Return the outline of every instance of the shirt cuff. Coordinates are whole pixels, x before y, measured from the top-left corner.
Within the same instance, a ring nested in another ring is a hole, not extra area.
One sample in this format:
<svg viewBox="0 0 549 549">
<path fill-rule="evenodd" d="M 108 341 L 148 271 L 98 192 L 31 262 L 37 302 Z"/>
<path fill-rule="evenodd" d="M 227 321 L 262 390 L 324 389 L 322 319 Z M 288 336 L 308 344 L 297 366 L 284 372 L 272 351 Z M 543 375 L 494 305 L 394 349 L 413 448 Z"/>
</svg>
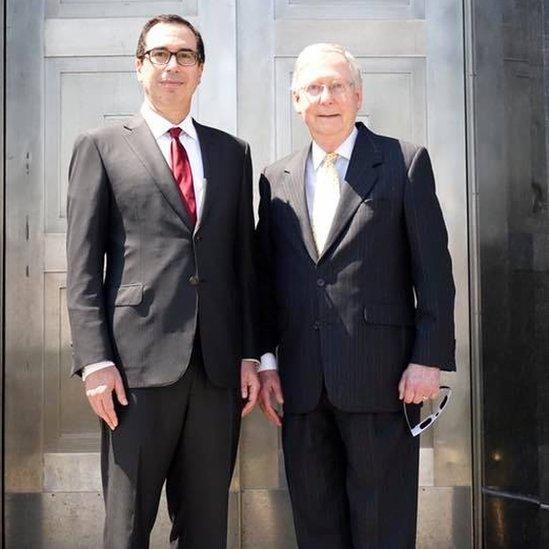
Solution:
<svg viewBox="0 0 549 549">
<path fill-rule="evenodd" d="M 88 376 L 93 373 L 100 370 L 112 366 L 116 365 L 111 361 L 100 361 L 102 362 L 95 363 L 85 366 L 82 370 L 82 381 L 85 381 Z"/>
<path fill-rule="evenodd" d="M 266 353 L 261 356 L 260 366 L 257 371 L 259 372 L 272 370 L 277 372 L 277 359 L 273 353 Z"/>
</svg>

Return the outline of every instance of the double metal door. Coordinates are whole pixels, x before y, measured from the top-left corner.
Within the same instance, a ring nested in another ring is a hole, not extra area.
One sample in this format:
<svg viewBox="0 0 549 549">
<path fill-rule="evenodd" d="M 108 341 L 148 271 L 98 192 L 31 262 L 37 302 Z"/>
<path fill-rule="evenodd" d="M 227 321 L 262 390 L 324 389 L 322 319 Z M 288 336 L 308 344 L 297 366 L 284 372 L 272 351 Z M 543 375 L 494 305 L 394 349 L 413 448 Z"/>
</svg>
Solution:
<svg viewBox="0 0 549 549">
<path fill-rule="evenodd" d="M 96 547 L 100 544 L 103 513 L 100 491 L 98 424 L 86 402 L 80 380 L 69 379 L 70 337 L 66 308 L 65 207 L 68 162 L 75 136 L 86 128 L 117 122 L 138 111 L 142 98 L 132 63 L 139 30 L 148 18 L 159 12 L 175 12 L 191 20 L 202 31 L 206 46 L 206 69 L 192 109 L 198 120 L 239 135 L 251 143 L 256 176 L 265 165 L 307 142 L 306 129 L 292 110 L 289 91 L 293 64 L 301 48 L 314 41 L 345 43 L 364 69 L 364 105 L 358 118 L 377 131 L 427 145 L 432 156 L 438 188 L 449 231 L 457 289 L 457 347 L 459 373 L 448 377 L 455 396 L 449 411 L 421 442 L 420 503 L 418 539 L 420 547 L 468 547 L 471 537 L 471 448 L 469 396 L 468 281 L 462 9 L 459 0 L 223 0 L 7 0 L 6 135 L 6 215 L 5 450 L 6 536 L 8 547 Z M 256 412 L 243 425 L 239 457 L 230 495 L 229 540 L 230 548 L 295 548 L 290 506 L 285 483 L 279 433 Z M 153 535 L 153 547 L 165 547 L 168 528 L 166 512 L 162 507 Z"/>
</svg>

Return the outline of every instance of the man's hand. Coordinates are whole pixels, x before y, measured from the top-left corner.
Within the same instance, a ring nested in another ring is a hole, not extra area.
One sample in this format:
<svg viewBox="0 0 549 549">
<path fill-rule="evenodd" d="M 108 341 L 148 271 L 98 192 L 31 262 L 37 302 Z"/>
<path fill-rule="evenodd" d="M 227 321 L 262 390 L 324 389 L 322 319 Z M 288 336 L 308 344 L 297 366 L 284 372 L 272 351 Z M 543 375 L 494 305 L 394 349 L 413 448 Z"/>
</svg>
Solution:
<svg viewBox="0 0 549 549">
<path fill-rule="evenodd" d="M 440 368 L 427 366 L 410 363 L 403 373 L 399 385 L 399 399 L 408 404 L 413 403 L 418 404 L 428 399 L 433 399 L 438 396 L 440 383 Z"/>
<path fill-rule="evenodd" d="M 248 400 L 242 411 L 242 417 L 246 416 L 252 411 L 256 404 L 260 387 L 260 383 L 256 369 L 256 365 L 254 361 L 244 360 L 241 363 L 241 393 L 243 399 Z"/>
<path fill-rule="evenodd" d="M 280 428 L 282 424 L 281 417 L 278 411 L 274 408 L 272 399 L 273 395 L 278 404 L 282 405 L 284 401 L 279 376 L 276 370 L 266 370 L 259 373 L 259 377 L 261 382 L 261 389 L 259 397 L 259 403 L 261 408 L 267 419 Z"/>
<path fill-rule="evenodd" d="M 85 381 L 85 391 L 91 406 L 95 413 L 106 422 L 109 427 L 113 430 L 117 427 L 118 421 L 113 402 L 112 392 L 115 392 L 118 400 L 123 406 L 127 405 L 127 401 L 122 379 L 118 370 L 114 365 L 101 369 L 88 375 Z"/>
</svg>

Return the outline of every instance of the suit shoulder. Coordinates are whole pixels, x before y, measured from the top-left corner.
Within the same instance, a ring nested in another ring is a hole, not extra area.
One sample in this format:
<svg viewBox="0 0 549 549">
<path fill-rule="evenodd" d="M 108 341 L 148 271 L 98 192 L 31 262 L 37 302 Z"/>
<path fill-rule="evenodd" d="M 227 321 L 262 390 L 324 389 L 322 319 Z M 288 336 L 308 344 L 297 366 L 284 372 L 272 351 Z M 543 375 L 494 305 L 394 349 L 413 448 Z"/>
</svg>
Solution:
<svg viewBox="0 0 549 549">
<path fill-rule="evenodd" d="M 97 143 L 110 139 L 121 134 L 124 127 L 124 123 L 117 123 L 106 126 L 93 128 L 83 132 L 78 136 L 77 141 L 83 139 L 87 138 Z"/>
<path fill-rule="evenodd" d="M 208 126 L 203 125 L 195 122 L 195 126 L 205 135 L 221 144 L 241 150 L 245 150 L 249 148 L 249 144 L 244 140 L 220 129 Z"/>
<path fill-rule="evenodd" d="M 375 146 L 384 152 L 400 152 L 405 159 L 412 158 L 416 155 L 419 150 L 423 148 L 423 146 L 393 137 L 375 133 L 370 130 L 368 131 Z"/>
<path fill-rule="evenodd" d="M 418 156 L 418 154 L 425 148 L 421 145 L 401 140 L 397 143 L 399 143 L 400 150 L 403 157 L 406 168 L 409 169 L 414 161 Z"/>
<path fill-rule="evenodd" d="M 281 174 L 285 171 L 288 165 L 300 152 L 299 151 L 291 153 L 267 166 L 263 171 L 264 175 L 271 181 L 276 181 Z"/>
<path fill-rule="evenodd" d="M 396 161 L 402 163 L 406 170 L 410 168 L 414 160 L 418 155 L 421 150 L 425 150 L 423 146 L 400 139 L 388 136 L 376 134 L 372 132 L 371 134 L 375 145 L 382 151 L 385 157 L 389 159 L 389 161 Z"/>
<path fill-rule="evenodd" d="M 83 150 L 95 149 L 98 151 L 102 151 L 110 146 L 119 139 L 123 131 L 123 124 L 119 123 L 103 127 L 99 127 L 87 130 L 79 134 L 76 138 L 74 144 L 74 151 Z"/>
</svg>

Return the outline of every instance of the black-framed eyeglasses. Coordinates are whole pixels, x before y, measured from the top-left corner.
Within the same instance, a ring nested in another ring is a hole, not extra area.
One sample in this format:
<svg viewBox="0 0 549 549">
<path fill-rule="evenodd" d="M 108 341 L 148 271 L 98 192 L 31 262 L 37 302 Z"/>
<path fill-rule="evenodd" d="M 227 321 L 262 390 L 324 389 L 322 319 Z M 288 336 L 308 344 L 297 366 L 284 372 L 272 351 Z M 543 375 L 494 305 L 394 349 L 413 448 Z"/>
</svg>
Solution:
<svg viewBox="0 0 549 549">
<path fill-rule="evenodd" d="M 439 388 L 442 394 L 437 406 L 436 410 L 418 424 L 412 427 L 410 423 L 407 411 L 407 405 L 403 401 L 403 408 L 405 417 L 412 436 L 417 436 L 432 426 L 444 410 L 448 403 L 452 393 L 452 389 L 447 386 L 440 386 Z"/>
<path fill-rule="evenodd" d="M 178 50 L 177 52 L 172 52 L 165 48 L 154 48 L 145 52 L 143 55 L 148 57 L 152 64 L 163 66 L 169 64 L 170 60 L 174 56 L 178 65 L 183 66 L 192 66 L 199 62 L 199 56 L 196 51 L 185 49 Z"/>
</svg>

